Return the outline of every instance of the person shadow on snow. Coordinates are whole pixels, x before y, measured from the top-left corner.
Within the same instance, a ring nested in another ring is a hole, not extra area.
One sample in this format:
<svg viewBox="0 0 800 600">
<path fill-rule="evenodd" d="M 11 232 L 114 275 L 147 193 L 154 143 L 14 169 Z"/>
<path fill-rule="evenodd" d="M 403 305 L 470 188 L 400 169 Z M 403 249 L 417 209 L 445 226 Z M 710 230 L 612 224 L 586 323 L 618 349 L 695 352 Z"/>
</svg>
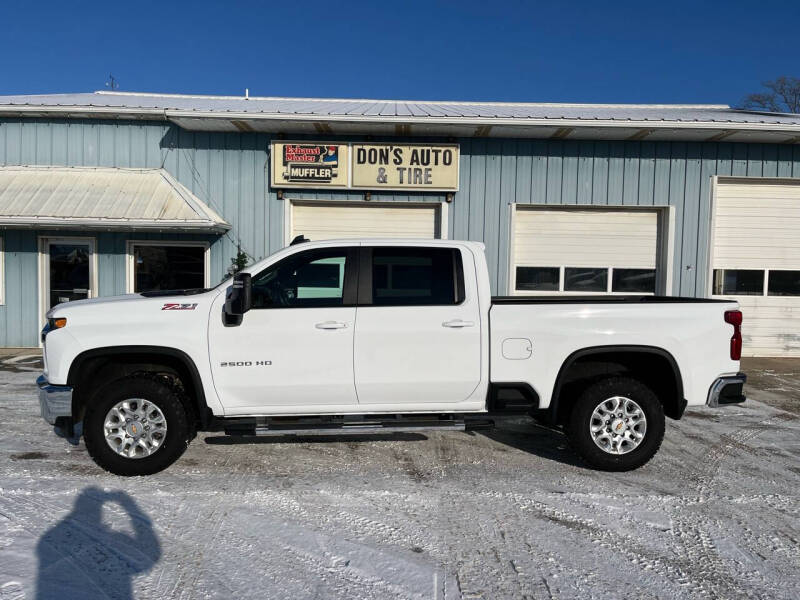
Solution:
<svg viewBox="0 0 800 600">
<path fill-rule="evenodd" d="M 83 490 L 76 500 L 72 511 L 59 522 L 42 535 L 37 545 L 38 568 L 36 600 L 108 598 L 116 600 L 131 600 L 136 597 L 133 587 L 133 576 L 150 570 L 161 557 L 160 543 L 149 518 L 129 495 L 121 491 L 107 492 L 94 486 Z M 118 510 L 107 510 L 106 523 L 103 519 L 103 507 L 107 504 L 116 504 Z M 109 525 L 109 516 L 114 525 Z"/>
</svg>

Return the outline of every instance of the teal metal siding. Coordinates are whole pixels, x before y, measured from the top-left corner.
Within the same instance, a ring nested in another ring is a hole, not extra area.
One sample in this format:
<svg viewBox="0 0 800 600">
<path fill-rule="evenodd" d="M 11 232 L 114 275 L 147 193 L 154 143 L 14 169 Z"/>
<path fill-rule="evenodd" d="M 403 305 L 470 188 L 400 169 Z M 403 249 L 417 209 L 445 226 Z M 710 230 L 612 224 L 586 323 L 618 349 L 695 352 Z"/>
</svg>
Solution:
<svg viewBox="0 0 800 600">
<path fill-rule="evenodd" d="M 36 233 L 28 231 L 0 231 L 0 235 L 3 239 L 5 284 L 4 304 L 0 306 L 0 346 L 13 347 L 35 346 L 39 326 L 36 314 L 38 301 L 37 290 L 37 262 L 38 254 Z"/>
<path fill-rule="evenodd" d="M 710 210 L 711 175 L 800 177 L 800 146 L 729 143 L 701 143 L 630 141 L 510 140 L 471 138 L 461 140 L 460 189 L 448 210 L 448 238 L 484 241 L 494 293 L 506 293 L 509 255 L 510 204 L 675 206 L 674 294 L 703 296 L 706 289 Z M 211 251 L 211 283 L 222 280 L 239 243 L 254 260 L 259 259 L 284 246 L 284 211 L 288 200 L 280 200 L 268 186 L 269 134 L 189 132 L 164 122 L 73 120 L 0 119 L 0 165 L 49 165 L 137 167 L 163 167 L 233 225 L 232 231 L 214 241 Z M 36 232 L 0 232 L 6 239 L 6 305 L 0 308 L 0 345 L 36 345 L 36 335 L 27 331 L 39 328 L 33 298 L 37 298 Z M 101 233 L 97 236 L 100 294 L 124 293 L 125 239 L 148 239 L 142 234 Z M 375 193 L 372 201 L 437 202 L 444 199 L 442 194 Z M 364 199 L 361 193 L 310 191 L 286 192 L 287 199 Z M 162 239 L 205 239 L 197 236 L 163 234 Z"/>
<path fill-rule="evenodd" d="M 454 238 L 478 240 L 486 243 L 494 292 L 506 293 L 508 276 L 510 204 L 664 206 L 675 207 L 675 238 L 673 291 L 676 295 L 704 296 L 707 283 L 708 246 L 710 235 L 710 177 L 717 175 L 781 177 L 800 177 L 800 147 L 761 144 L 606 141 L 544 141 L 508 140 L 501 142 L 468 139 L 460 140 L 462 156 L 461 189 L 451 207 Z"/>
<path fill-rule="evenodd" d="M 0 230 L 0 236 L 4 241 L 5 257 L 5 302 L 0 307 L 0 347 L 29 347 L 38 345 L 38 334 L 40 327 L 38 308 L 39 295 L 38 280 L 38 251 L 40 235 L 55 237 L 88 236 L 84 231 L 64 231 L 52 232 L 20 230 Z M 189 239 L 213 242 L 212 236 L 182 236 L 174 234 L 102 232 L 89 235 L 96 237 L 98 296 L 110 296 L 126 293 L 126 241 L 131 240 L 170 240 Z"/>
</svg>

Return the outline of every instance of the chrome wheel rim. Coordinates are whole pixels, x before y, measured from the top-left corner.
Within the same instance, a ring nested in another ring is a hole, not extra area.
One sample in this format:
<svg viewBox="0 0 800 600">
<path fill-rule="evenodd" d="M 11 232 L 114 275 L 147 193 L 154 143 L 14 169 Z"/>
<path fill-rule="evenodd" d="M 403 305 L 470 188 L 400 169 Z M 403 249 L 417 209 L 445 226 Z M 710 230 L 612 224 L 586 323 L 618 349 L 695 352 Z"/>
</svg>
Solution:
<svg viewBox="0 0 800 600">
<path fill-rule="evenodd" d="M 133 398 L 118 402 L 107 413 L 104 423 L 104 433 L 106 441 L 110 448 L 119 455 L 132 459 L 144 458 L 153 454 L 162 446 L 166 438 L 167 424 L 163 413 L 158 406 L 144 399 L 138 398 Z"/>
<path fill-rule="evenodd" d="M 590 434 L 596 445 L 607 453 L 615 455 L 627 454 L 637 448 L 645 438 L 647 422 L 643 409 L 634 401 L 624 396 L 614 396 L 604 400 L 596 406 L 592 414 L 589 426 Z"/>
</svg>

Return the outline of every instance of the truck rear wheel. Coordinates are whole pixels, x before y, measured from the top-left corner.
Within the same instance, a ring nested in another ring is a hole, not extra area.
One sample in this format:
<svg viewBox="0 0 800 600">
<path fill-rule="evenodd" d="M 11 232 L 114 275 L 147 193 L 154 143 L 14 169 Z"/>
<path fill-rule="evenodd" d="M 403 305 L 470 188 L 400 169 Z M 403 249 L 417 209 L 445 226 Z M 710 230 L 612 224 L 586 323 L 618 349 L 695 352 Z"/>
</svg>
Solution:
<svg viewBox="0 0 800 600">
<path fill-rule="evenodd" d="M 665 427 L 663 406 L 652 390 L 641 382 L 627 377 L 614 377 L 596 382 L 585 389 L 572 408 L 566 431 L 574 450 L 592 467 L 608 471 L 624 471 L 636 469 L 650 460 L 657 452 L 663 439 Z"/>
<path fill-rule="evenodd" d="M 177 460 L 187 448 L 192 436 L 186 411 L 178 390 L 167 381 L 147 374 L 136 374 L 109 383 L 95 393 L 85 415 L 83 433 L 87 450 L 96 463 L 109 472 L 124 476 L 147 475 L 161 471 Z"/>
</svg>

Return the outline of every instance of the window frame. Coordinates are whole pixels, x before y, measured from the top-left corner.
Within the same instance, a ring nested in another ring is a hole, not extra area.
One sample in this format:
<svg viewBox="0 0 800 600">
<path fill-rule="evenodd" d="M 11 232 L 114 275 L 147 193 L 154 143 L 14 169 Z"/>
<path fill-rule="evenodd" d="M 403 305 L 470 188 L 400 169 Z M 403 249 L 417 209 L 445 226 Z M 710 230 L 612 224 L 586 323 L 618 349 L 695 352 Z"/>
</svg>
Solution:
<svg viewBox="0 0 800 600">
<path fill-rule="evenodd" d="M 769 277 L 769 269 L 763 268 L 750 268 L 723 267 L 717 268 L 711 270 L 711 281 L 712 291 L 711 296 L 716 297 L 729 297 L 733 296 L 746 297 L 762 297 L 767 296 Z M 722 273 L 723 283 L 724 285 L 724 275 L 725 271 L 754 271 L 762 273 L 762 287 L 760 293 L 725 293 L 724 291 L 716 292 L 716 274 L 718 271 Z"/>
<path fill-rule="evenodd" d="M 779 272 L 786 271 L 793 272 L 800 271 L 800 268 L 784 268 L 786 267 L 774 268 L 730 267 L 719 267 L 711 269 L 711 292 L 710 297 L 719 298 L 737 297 L 748 298 L 766 297 L 773 298 L 800 298 L 800 293 L 795 295 L 787 294 L 771 294 L 769 291 L 771 271 Z M 725 271 L 760 271 L 763 275 L 761 293 L 744 294 L 716 292 L 715 278 L 718 271 L 723 272 L 723 278 Z"/>
<path fill-rule="evenodd" d="M 769 286 L 770 286 L 770 277 L 772 271 L 779 272 L 796 272 L 800 271 L 800 269 L 795 269 L 779 268 L 777 269 L 765 269 L 764 294 L 766 296 L 776 298 L 796 298 L 800 297 L 800 291 L 796 294 L 771 294 Z"/>
<path fill-rule="evenodd" d="M 564 273 L 564 267 L 556 266 L 545 266 L 515 265 L 514 282 L 515 292 L 521 294 L 548 294 L 559 293 L 563 285 L 562 277 Z M 517 287 L 519 284 L 519 269 L 541 269 L 550 271 L 555 270 L 557 273 L 556 289 L 552 290 L 539 290 L 521 289 Z"/>
<path fill-rule="evenodd" d="M 658 291 L 648 292 L 620 292 L 612 291 L 614 269 L 649 270 L 654 271 L 656 291 L 658 287 L 658 267 L 649 268 L 645 267 L 620 265 L 610 266 L 577 266 L 573 264 L 549 265 L 534 265 L 516 264 L 514 270 L 514 285 L 513 294 L 523 296 L 545 296 L 549 295 L 580 296 L 600 295 L 617 296 L 655 296 Z M 565 290 L 565 272 L 566 268 L 607 269 L 606 290 L 593 292 L 583 291 L 571 291 Z M 558 290 L 523 290 L 517 289 L 516 269 L 521 267 L 538 268 L 559 268 Z"/>
<path fill-rule="evenodd" d="M 361 247 L 358 283 L 358 297 L 357 301 L 359 307 L 387 308 L 394 307 L 419 308 L 463 305 L 467 301 L 464 274 L 464 261 L 461 249 L 457 247 L 447 246 L 438 247 L 434 246 L 387 245 Z M 373 265 L 373 252 L 375 248 L 382 249 L 387 249 L 400 251 L 412 249 L 422 249 L 426 250 L 437 249 L 447 250 L 451 253 L 452 267 L 454 271 L 454 296 L 457 302 L 441 304 L 413 304 L 403 303 L 374 305 L 372 293 Z"/>
<path fill-rule="evenodd" d="M 346 255 L 342 296 L 342 303 L 329 306 L 320 305 L 312 306 L 274 306 L 254 307 L 250 310 L 274 310 L 351 308 L 357 306 L 360 248 L 359 246 L 326 246 L 301 250 L 290 254 L 266 266 L 257 273 L 251 274 L 251 282 L 267 271 L 277 268 L 286 261 L 295 260 L 302 255 L 312 253 L 326 253 L 340 251 Z"/>
<path fill-rule="evenodd" d="M 137 293 L 135 290 L 135 246 L 145 246 L 156 247 L 160 246 L 171 247 L 200 247 L 204 248 L 203 261 L 204 281 L 203 288 L 210 288 L 210 242 L 206 241 L 189 240 L 185 241 L 181 240 L 126 240 L 126 252 L 127 256 L 126 265 L 126 293 Z"/>
</svg>

